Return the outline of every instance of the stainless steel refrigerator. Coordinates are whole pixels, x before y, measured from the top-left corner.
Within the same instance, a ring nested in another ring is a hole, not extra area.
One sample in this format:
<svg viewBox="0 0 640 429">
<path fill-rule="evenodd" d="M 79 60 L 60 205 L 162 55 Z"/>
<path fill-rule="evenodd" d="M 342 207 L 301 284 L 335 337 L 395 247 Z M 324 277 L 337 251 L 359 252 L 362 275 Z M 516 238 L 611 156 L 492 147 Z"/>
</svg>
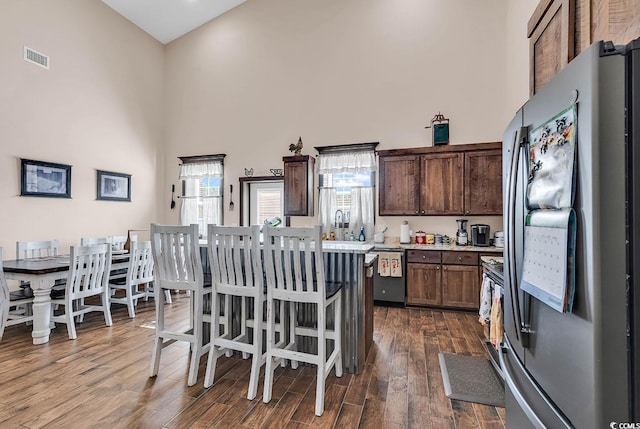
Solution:
<svg viewBox="0 0 640 429">
<path fill-rule="evenodd" d="M 507 427 L 517 429 L 533 427 L 561 428 L 565 427 L 592 428 L 625 427 L 619 423 L 640 422 L 638 369 L 639 341 L 640 284 L 633 269 L 640 271 L 640 251 L 634 244 L 639 243 L 640 183 L 640 40 L 623 47 L 615 47 L 609 43 L 596 43 L 575 58 L 520 109 L 506 130 L 503 138 L 504 216 L 505 243 L 504 256 L 504 315 L 505 338 L 500 355 L 502 370 L 505 375 Z M 521 289 L 526 208 L 525 195 L 530 170 L 527 150 L 529 132 L 574 103 L 577 110 L 577 124 L 573 208 L 576 214 L 575 293 L 571 313 L 557 311 Z"/>
</svg>

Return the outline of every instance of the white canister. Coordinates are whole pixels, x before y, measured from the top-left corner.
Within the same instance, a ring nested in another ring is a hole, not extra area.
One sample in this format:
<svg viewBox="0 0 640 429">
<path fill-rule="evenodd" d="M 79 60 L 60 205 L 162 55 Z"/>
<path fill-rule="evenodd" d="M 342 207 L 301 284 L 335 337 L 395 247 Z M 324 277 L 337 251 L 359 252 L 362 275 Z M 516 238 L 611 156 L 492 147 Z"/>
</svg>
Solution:
<svg viewBox="0 0 640 429">
<path fill-rule="evenodd" d="M 400 227 L 400 243 L 405 244 L 409 244 L 410 242 L 410 228 L 408 222 L 409 221 L 403 221 L 403 222 Z"/>
</svg>

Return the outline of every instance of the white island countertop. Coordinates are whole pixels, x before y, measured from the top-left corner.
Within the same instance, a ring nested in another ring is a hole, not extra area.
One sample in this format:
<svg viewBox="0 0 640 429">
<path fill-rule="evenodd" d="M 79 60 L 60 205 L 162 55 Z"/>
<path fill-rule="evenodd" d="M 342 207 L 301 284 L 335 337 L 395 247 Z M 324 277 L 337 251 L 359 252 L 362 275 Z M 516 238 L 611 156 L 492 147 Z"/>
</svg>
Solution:
<svg viewBox="0 0 640 429">
<path fill-rule="evenodd" d="M 374 249 L 374 244 L 369 242 L 345 241 L 338 241 L 324 240 L 322 243 L 322 247 L 324 252 L 338 253 L 360 253 L 364 254 Z"/>
</svg>

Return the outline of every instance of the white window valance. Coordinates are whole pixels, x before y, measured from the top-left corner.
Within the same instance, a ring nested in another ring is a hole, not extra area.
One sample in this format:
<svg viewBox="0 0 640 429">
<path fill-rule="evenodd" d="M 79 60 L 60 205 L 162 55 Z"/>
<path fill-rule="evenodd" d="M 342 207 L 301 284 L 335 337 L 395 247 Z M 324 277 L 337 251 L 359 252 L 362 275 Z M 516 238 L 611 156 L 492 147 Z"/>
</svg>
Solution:
<svg viewBox="0 0 640 429">
<path fill-rule="evenodd" d="M 206 161 L 208 162 L 186 163 L 180 164 L 180 179 L 200 178 L 208 176 L 223 176 L 223 165 L 222 161 Z"/>
<path fill-rule="evenodd" d="M 347 172 L 376 172 L 376 166 L 375 151 L 363 151 L 340 153 L 329 153 L 318 155 L 318 174 L 325 174 Z"/>
</svg>

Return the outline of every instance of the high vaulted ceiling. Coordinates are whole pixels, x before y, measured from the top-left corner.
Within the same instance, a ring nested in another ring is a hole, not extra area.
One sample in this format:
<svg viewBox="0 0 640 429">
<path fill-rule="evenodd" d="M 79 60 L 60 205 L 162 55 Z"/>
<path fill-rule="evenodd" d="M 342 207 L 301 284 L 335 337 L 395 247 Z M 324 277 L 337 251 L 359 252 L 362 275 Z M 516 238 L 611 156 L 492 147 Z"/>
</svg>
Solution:
<svg viewBox="0 0 640 429">
<path fill-rule="evenodd" d="M 162 43 L 166 44 L 246 1 L 247 0 L 102 0 L 107 5 Z"/>
</svg>

